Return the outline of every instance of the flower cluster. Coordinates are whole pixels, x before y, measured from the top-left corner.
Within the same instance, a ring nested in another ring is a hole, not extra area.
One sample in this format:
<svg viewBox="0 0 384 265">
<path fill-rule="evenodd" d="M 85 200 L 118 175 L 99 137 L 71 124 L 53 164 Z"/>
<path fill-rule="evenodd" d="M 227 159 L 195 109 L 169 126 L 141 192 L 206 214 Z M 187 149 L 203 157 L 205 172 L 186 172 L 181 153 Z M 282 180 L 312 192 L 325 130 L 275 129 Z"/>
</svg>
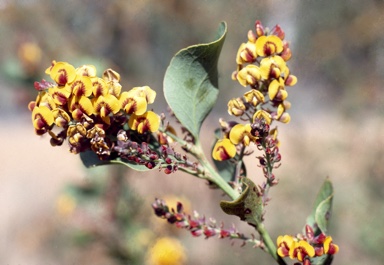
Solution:
<svg viewBox="0 0 384 265">
<path fill-rule="evenodd" d="M 290 103 L 286 101 L 288 94 L 286 90 L 286 86 L 292 86 L 296 84 L 297 78 L 291 74 L 286 62 L 291 58 L 291 53 L 288 42 L 284 40 L 285 34 L 283 30 L 277 24 L 271 31 L 263 27 L 260 21 L 256 21 L 254 33 L 251 29 L 248 33 L 248 42 L 241 44 L 236 57 L 237 69 L 232 75 L 233 79 L 238 81 L 241 85 L 245 87 L 249 86 L 250 90 L 244 93 L 242 97 L 231 99 L 228 103 L 228 113 L 233 116 L 239 117 L 246 124 L 233 122 L 221 124 L 224 134 L 224 139 L 218 140 L 212 154 L 214 159 L 219 161 L 228 159 L 234 157 L 237 152 L 236 146 L 247 146 L 252 142 L 256 143 L 258 139 L 257 135 L 252 134 L 252 127 L 261 119 L 270 125 L 274 120 L 286 123 L 290 122 L 290 115 L 285 111 L 290 108 Z"/>
<path fill-rule="evenodd" d="M 278 247 L 277 252 L 280 257 L 286 257 L 288 256 L 292 259 L 296 259 L 306 265 L 311 265 L 311 258 L 319 257 L 325 255 L 331 256 L 335 254 L 339 251 L 338 245 L 334 244 L 331 236 L 327 236 L 323 233 L 318 234 L 320 235 L 314 236 L 313 230 L 310 226 L 306 225 L 306 235 L 299 235 L 295 237 L 289 235 L 279 236 L 277 239 L 277 245 Z"/>
<path fill-rule="evenodd" d="M 196 237 L 203 235 L 207 238 L 217 236 L 221 238 L 242 239 L 244 243 L 248 242 L 252 243 L 256 246 L 261 246 L 261 242 L 253 238 L 249 238 L 238 232 L 234 226 L 228 229 L 224 229 L 224 225 L 222 224 L 219 226 L 215 220 L 211 218 L 208 221 L 204 216 L 200 216 L 196 211 L 193 216 L 191 216 L 183 212 L 183 205 L 179 202 L 177 202 L 176 210 L 172 208 L 171 210 L 164 201 L 159 199 L 156 199 L 152 206 L 156 215 L 161 218 L 166 219 L 169 223 L 174 224 L 179 228 L 183 228 L 189 230 L 192 235 Z"/>
<path fill-rule="evenodd" d="M 177 239 L 168 237 L 163 237 L 158 239 L 150 250 L 148 254 L 147 263 L 151 265 L 180 265 L 184 264 L 187 258 L 186 257 L 185 249 Z"/>
<path fill-rule="evenodd" d="M 135 87 L 128 91 L 122 92 L 122 87 L 120 83 L 120 75 L 112 69 L 107 69 L 100 78 L 96 74 L 96 68 L 92 65 L 84 65 L 77 68 L 66 62 L 53 62 L 46 72 L 54 82 L 49 82 L 44 79 L 40 82 L 35 82 L 35 87 L 39 92 L 35 101 L 30 102 L 28 107 L 32 113 L 32 120 L 36 134 L 41 135 L 48 133 L 51 137 L 52 146 L 61 145 L 67 139 L 72 153 L 78 153 L 90 150 L 94 151 L 101 159 L 109 157 L 116 142 L 116 134 L 121 128 L 133 135 L 144 135 L 158 130 L 160 123 L 159 115 L 147 110 L 147 105 L 153 103 L 157 93 L 147 86 Z"/>
</svg>

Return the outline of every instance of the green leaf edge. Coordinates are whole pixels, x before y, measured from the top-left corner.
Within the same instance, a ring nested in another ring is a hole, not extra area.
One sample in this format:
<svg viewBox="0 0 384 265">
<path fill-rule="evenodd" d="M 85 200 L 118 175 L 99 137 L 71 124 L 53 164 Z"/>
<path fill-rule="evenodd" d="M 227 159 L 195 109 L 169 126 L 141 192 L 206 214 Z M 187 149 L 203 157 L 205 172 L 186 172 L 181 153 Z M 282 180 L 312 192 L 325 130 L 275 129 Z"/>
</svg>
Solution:
<svg viewBox="0 0 384 265">
<path fill-rule="evenodd" d="M 328 217 L 332 216 L 331 215 L 332 205 L 332 201 L 334 193 L 332 183 L 329 178 L 326 178 L 319 191 L 316 197 L 312 212 L 307 218 L 306 223 L 308 225 L 315 229 L 315 234 L 319 234 L 319 231 L 316 231 L 316 228 L 320 230 L 321 232 L 326 233 L 328 229 L 329 220 L 323 213 L 322 207 L 327 204 L 326 203 L 330 201 L 328 208 L 329 208 L 328 212 Z M 302 230 L 305 231 L 305 228 Z"/>
<path fill-rule="evenodd" d="M 169 65 L 165 73 L 165 78 L 169 69 L 173 64 L 174 60 L 182 53 L 189 50 L 189 49 L 206 46 L 212 45 L 221 41 L 224 41 L 225 38 L 227 33 L 227 23 L 223 20 L 219 25 L 219 27 L 217 31 L 217 35 L 214 41 L 207 43 L 195 44 L 187 47 L 180 50 L 175 54 L 171 60 Z M 187 128 L 192 135 L 197 139 L 199 136 L 200 131 L 202 124 L 207 116 L 214 106 L 214 102 L 210 105 L 210 110 L 206 112 L 208 113 L 206 115 L 198 126 L 197 131 L 192 131 L 188 125 L 189 124 L 183 124 L 183 123 L 178 116 L 179 115 L 175 112 L 174 111 L 174 115 L 179 119 L 183 126 Z M 169 105 L 167 97 L 167 93 L 164 93 L 164 96 L 168 104 Z M 172 109 L 171 105 L 170 108 Z M 165 90 L 165 85 L 164 88 Z"/>
</svg>

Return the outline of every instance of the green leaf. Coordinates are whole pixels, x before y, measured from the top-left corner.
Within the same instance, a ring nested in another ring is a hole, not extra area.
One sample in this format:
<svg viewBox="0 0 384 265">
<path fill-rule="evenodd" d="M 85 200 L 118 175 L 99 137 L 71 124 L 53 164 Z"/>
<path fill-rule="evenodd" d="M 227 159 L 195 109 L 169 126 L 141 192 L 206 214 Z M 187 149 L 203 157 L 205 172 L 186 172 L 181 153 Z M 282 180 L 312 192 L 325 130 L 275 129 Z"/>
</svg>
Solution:
<svg viewBox="0 0 384 265">
<path fill-rule="evenodd" d="M 310 258 L 311 265 L 331 265 L 333 260 L 333 255 L 322 255 L 322 256 Z"/>
<path fill-rule="evenodd" d="M 333 187 L 331 181 L 327 178 L 324 182 L 316 198 L 314 206 L 311 215 L 307 219 L 307 224 L 311 226 L 314 230 L 315 234 L 316 235 L 322 232 L 326 234 L 327 232 L 329 220 L 331 215 L 333 195 Z"/>
<path fill-rule="evenodd" d="M 90 168 L 97 166 L 110 164 L 110 161 L 108 160 L 100 160 L 96 153 L 95 153 L 92 151 L 86 151 L 80 153 L 80 158 L 82 162 L 85 167 Z"/>
<path fill-rule="evenodd" d="M 218 93 L 218 75 L 217 64 L 227 31 L 226 23 L 222 22 L 219 27 L 217 34 L 216 40 L 210 43 L 194 45 L 181 50 L 174 56 L 170 63 L 165 74 L 164 81 L 164 95 L 167 102 L 177 118 L 186 129 L 197 139 L 199 135 L 200 128 L 204 120 L 213 107 L 217 99 Z"/>
<path fill-rule="evenodd" d="M 252 225 L 257 226 L 262 222 L 263 208 L 263 204 L 259 189 L 249 178 L 243 177 L 242 181 L 245 186 L 245 188 L 239 197 L 234 201 L 221 201 L 220 206 L 224 212 L 230 215 L 235 215 L 239 217 L 243 220 Z"/>
<path fill-rule="evenodd" d="M 107 160 L 100 160 L 96 153 L 92 151 L 88 151 L 80 153 L 81 162 L 82 161 L 85 167 L 90 168 L 103 165 L 118 164 L 120 164 L 128 167 L 137 171 L 146 171 L 151 170 L 153 169 L 148 169 L 145 165 L 141 165 L 133 162 L 132 161 L 124 160 L 120 158 L 113 159 Z"/>
</svg>

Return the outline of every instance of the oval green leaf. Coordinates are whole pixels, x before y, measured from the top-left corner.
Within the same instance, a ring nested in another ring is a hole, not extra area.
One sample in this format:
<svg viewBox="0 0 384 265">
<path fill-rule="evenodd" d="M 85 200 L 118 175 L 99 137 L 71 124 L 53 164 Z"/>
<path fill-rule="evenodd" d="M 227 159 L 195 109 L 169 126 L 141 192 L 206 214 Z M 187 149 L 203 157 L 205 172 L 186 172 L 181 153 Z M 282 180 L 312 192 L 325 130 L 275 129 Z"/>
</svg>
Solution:
<svg viewBox="0 0 384 265">
<path fill-rule="evenodd" d="M 333 187 L 331 181 L 327 178 L 324 182 L 316 198 L 314 206 L 311 215 L 307 219 L 306 223 L 313 228 L 316 235 L 322 232 L 326 234 L 327 233 L 328 225 L 331 214 L 333 195 Z"/>
<path fill-rule="evenodd" d="M 166 71 L 164 79 L 164 95 L 166 100 L 176 117 L 187 130 L 197 139 L 202 123 L 213 107 L 217 99 L 218 93 L 218 73 L 217 64 L 227 31 L 226 23 L 222 22 L 219 27 L 215 41 L 209 43 L 190 46 L 179 51 L 172 59 Z"/>
</svg>

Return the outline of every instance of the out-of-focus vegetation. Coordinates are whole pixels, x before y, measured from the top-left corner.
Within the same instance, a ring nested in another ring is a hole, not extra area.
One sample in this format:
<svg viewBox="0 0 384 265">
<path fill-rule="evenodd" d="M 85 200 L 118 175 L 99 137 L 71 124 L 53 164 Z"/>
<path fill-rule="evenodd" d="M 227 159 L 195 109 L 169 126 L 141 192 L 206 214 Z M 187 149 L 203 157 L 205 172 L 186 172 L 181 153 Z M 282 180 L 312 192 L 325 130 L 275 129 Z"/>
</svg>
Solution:
<svg viewBox="0 0 384 265">
<path fill-rule="evenodd" d="M 196 209 L 228 224 L 238 221 L 225 216 L 217 209 L 221 194 L 208 190 L 205 184 L 180 174 L 165 176 L 156 172 L 148 176 L 136 173 L 121 179 L 121 173 L 105 167 L 86 172 L 79 164 L 67 163 L 57 148 L 41 153 L 30 147 L 31 137 L 22 137 L 13 130 L 22 130 L 21 135 L 34 134 L 26 104 L 35 97 L 33 82 L 44 77 L 44 72 L 53 59 L 67 61 L 74 65 L 93 64 L 99 69 L 112 68 L 121 73 L 123 88 L 148 85 L 158 92 L 158 104 L 153 107 L 159 111 L 166 108 L 162 95 L 162 79 L 171 58 L 181 48 L 209 39 L 221 20 L 228 22 L 228 33 L 219 64 L 221 93 L 209 123 L 218 125 L 217 118 L 227 116 L 226 104 L 239 86 L 229 78 L 236 66 L 235 57 L 239 44 L 246 40 L 245 32 L 252 27 L 256 18 L 271 27 L 277 23 L 281 24 L 292 42 L 290 46 L 294 56 L 290 68 L 300 81 L 290 92 L 292 122 L 281 130 L 283 164 L 277 172 L 280 183 L 271 194 L 272 200 L 267 209 L 266 222 L 273 236 L 300 232 L 319 186 L 328 175 L 334 183 L 335 193 L 331 232 L 341 251 L 335 258 L 335 264 L 381 264 L 384 257 L 381 247 L 384 238 L 382 221 L 384 217 L 384 117 L 384 93 L 382 86 L 384 79 L 384 3 L 378 0 L 358 1 L 294 1 L 164 0 L 158 1 L 142 0 L 134 1 L 112 0 L 61 1 L 57 0 L 0 0 L 0 93 L 0 122 L 2 126 L 1 140 L 10 143 L 1 153 L 0 178 L 4 179 L 0 192 L 2 200 L 0 224 L 8 228 L 0 230 L 0 264 L 46 264 L 48 260 L 60 264 L 119 264 L 120 260 L 111 260 L 105 243 L 113 239 L 117 231 L 121 249 L 131 249 L 137 259 L 128 261 L 123 259 L 123 264 L 140 264 L 149 260 L 150 250 L 159 237 L 179 238 L 186 253 L 186 264 L 251 264 L 257 260 L 264 264 L 270 261 L 265 254 L 248 246 L 242 248 L 223 240 L 193 238 L 184 231 L 177 231 L 152 219 L 150 205 L 154 197 L 173 193 L 191 200 L 191 210 Z M 40 169 L 54 166 L 44 163 L 46 156 L 56 156 L 58 165 L 71 168 L 68 179 L 76 179 L 76 185 L 69 181 L 54 182 L 58 199 L 46 202 L 44 208 L 24 194 L 37 192 L 31 182 L 48 182 L 55 178 L 56 173 Z M 108 176 L 113 177 L 126 185 L 128 193 L 118 192 Z M 203 133 L 207 134 L 207 151 L 213 138 L 212 127 L 206 124 Z M 108 208 L 111 204 L 119 208 L 120 216 L 108 216 Z M 105 233 L 94 239 L 96 226 L 102 226 Z M 13 218 L 22 219 L 25 226 L 21 230 Z M 9 203 L 18 199 L 17 209 L 10 210 Z M 97 192 L 101 192 L 103 201 L 91 199 Z M 39 155 L 41 164 L 29 162 Z M 83 205 L 72 201 L 81 198 Z M 28 167 L 28 174 L 19 167 Z M 64 189 L 65 182 L 72 187 Z"/>
</svg>

